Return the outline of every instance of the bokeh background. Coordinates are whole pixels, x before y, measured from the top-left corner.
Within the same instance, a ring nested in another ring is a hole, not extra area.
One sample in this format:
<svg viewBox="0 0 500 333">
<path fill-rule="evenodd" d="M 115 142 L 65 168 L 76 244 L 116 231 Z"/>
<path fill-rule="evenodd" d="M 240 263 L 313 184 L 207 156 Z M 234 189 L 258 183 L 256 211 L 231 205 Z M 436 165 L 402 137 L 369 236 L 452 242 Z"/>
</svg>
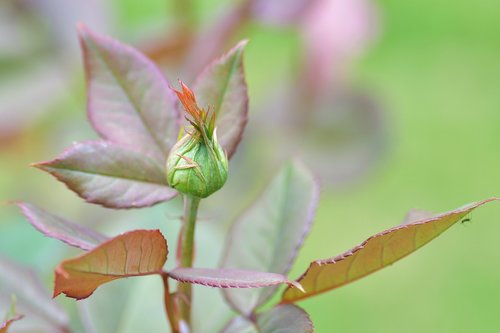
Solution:
<svg viewBox="0 0 500 333">
<path fill-rule="evenodd" d="M 29 167 L 29 163 L 49 159 L 73 142 L 97 137 L 86 120 L 84 79 L 75 28 L 77 20 L 139 48 L 160 64 L 173 83 L 178 77 L 190 83 L 205 64 L 243 38 L 251 39 L 244 56 L 250 96 L 250 120 L 243 143 L 231 165 L 230 183 L 204 205 L 198 232 L 199 248 L 198 265 L 217 265 L 225 230 L 241 209 L 247 207 L 287 157 L 299 155 L 322 179 L 322 196 L 315 224 L 290 275 L 296 278 L 311 260 L 330 257 L 355 246 L 370 235 L 400 223 L 409 209 L 416 208 L 439 212 L 454 209 L 466 203 L 500 195 L 500 2 L 493 0 L 466 1 L 326 0 L 307 1 L 121 0 L 105 1 L 5 0 L 0 3 L 0 201 L 15 199 L 28 201 L 110 235 L 130 229 L 161 227 L 172 249 L 179 225 L 180 203 L 175 201 L 144 210 L 112 211 L 86 204 L 48 175 Z M 310 313 L 318 332 L 497 332 L 500 325 L 500 206 L 492 204 L 472 213 L 471 223 L 458 225 L 429 245 L 393 266 L 350 285 L 298 304 Z M 92 331 L 79 314 L 94 320 L 95 332 L 159 331 L 157 327 L 166 327 L 158 281 L 149 278 L 142 282 L 129 280 L 109 284 L 96 292 L 94 300 L 78 305 L 61 297 L 57 299 L 69 313 L 74 331 Z M 52 270 L 60 260 L 78 252 L 37 233 L 12 206 L 0 206 L 0 256 L 35 269 L 49 291 L 52 286 Z M 197 288 L 200 318 L 208 318 L 199 325 L 199 332 L 212 332 L 227 313 L 201 303 L 203 297 L 215 299 L 214 292 Z M 34 332 L 28 320 L 19 322 L 17 331 Z M 0 285 L 1 296 L 10 293 Z"/>
</svg>

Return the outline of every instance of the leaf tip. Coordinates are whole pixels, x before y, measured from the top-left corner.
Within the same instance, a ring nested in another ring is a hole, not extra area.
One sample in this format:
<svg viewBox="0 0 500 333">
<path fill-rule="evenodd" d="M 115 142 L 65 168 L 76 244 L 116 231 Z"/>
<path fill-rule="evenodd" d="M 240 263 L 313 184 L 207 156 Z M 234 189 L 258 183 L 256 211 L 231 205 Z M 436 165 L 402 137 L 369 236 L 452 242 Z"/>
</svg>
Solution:
<svg viewBox="0 0 500 333">
<path fill-rule="evenodd" d="M 82 22 L 77 22 L 76 24 L 76 28 L 77 34 L 79 38 L 80 42 L 83 48 L 85 41 L 86 40 L 87 40 L 89 36 L 93 34 L 92 30 L 85 24 Z"/>
<path fill-rule="evenodd" d="M 10 205 L 15 206 L 20 210 L 21 214 L 28 218 L 29 213 L 28 212 L 28 208 L 29 204 L 20 200 L 7 200 L 9 201 L 0 202 L 0 204 L 6 205 Z"/>
<path fill-rule="evenodd" d="M 57 289 L 54 289 L 54 291 L 52 297 L 53 299 L 60 295 L 61 293 L 61 291 Z"/>
<path fill-rule="evenodd" d="M 82 22 L 80 21 L 76 23 L 76 29 L 77 31 L 80 35 L 86 33 L 84 32 L 88 31 L 88 27 Z"/>
<path fill-rule="evenodd" d="M 235 55 L 239 58 L 241 59 L 243 55 L 243 52 L 249 41 L 248 39 L 244 39 L 240 41 L 235 45 L 235 46 L 226 53 L 226 56 Z"/>
<path fill-rule="evenodd" d="M 50 163 L 46 161 L 42 161 L 44 162 L 34 162 L 29 164 L 29 167 L 33 167 L 38 169 L 46 171 L 46 166 Z"/>
<path fill-rule="evenodd" d="M 249 39 L 244 39 L 240 41 L 236 44 L 235 49 L 241 49 L 245 48 L 248 43 L 249 43 Z"/>
</svg>

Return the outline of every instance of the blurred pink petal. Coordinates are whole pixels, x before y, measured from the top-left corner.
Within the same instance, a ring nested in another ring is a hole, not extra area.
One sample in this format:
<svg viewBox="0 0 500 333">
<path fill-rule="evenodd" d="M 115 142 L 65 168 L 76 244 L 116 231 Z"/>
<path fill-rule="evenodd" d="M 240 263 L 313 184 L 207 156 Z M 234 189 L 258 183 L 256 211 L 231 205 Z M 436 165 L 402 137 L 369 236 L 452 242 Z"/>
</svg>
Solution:
<svg viewBox="0 0 500 333">
<path fill-rule="evenodd" d="M 306 62 L 305 77 L 308 83 L 314 85 L 313 89 L 327 90 L 331 92 L 331 85 L 341 80 L 346 63 L 352 58 L 360 54 L 374 37 L 377 26 L 377 17 L 375 8 L 371 1 L 367 0 L 317 0 L 304 15 L 302 23 L 302 31 L 306 52 L 305 58 Z"/>
</svg>

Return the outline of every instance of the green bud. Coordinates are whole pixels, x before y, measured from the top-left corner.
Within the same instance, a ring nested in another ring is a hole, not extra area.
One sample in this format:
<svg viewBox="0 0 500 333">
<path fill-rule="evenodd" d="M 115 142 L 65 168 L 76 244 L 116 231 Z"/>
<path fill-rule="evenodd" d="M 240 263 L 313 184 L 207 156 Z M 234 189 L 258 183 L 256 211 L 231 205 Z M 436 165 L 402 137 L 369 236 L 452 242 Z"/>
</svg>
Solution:
<svg viewBox="0 0 500 333">
<path fill-rule="evenodd" d="M 167 171 L 167 179 L 169 186 L 184 194 L 199 198 L 203 198 L 207 197 L 221 188 L 227 180 L 228 170 L 228 159 L 221 146 L 218 142 L 214 125 L 215 121 L 215 116 L 213 113 L 210 120 L 207 112 L 197 106 L 194 96 L 190 89 L 181 82 L 182 92 L 174 90 L 183 104 L 187 113 L 192 117 L 187 119 L 193 127 L 185 131 L 187 132 L 174 146 L 171 150 L 167 159 L 166 169 Z"/>
<path fill-rule="evenodd" d="M 228 170 L 228 161 L 219 143 L 214 139 L 212 147 L 208 145 L 202 140 L 189 134 L 187 134 L 173 147 L 167 160 L 167 181 L 171 187 L 182 193 L 196 197 L 204 198 L 215 192 L 221 188 L 227 180 Z"/>
</svg>

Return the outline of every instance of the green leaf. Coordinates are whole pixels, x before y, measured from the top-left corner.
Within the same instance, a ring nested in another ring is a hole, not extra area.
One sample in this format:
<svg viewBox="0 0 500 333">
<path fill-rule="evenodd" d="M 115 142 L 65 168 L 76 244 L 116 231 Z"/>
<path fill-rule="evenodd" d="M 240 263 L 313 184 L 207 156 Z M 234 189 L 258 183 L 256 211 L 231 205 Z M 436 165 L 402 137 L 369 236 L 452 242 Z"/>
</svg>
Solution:
<svg viewBox="0 0 500 333">
<path fill-rule="evenodd" d="M 72 190 L 88 202 L 112 208 L 133 208 L 149 206 L 172 198 L 178 193 L 167 186 L 165 173 L 162 167 L 155 161 L 147 156 L 130 149 L 108 141 L 89 141 L 74 144 L 55 159 L 51 161 L 34 164 L 34 166 L 50 173 L 59 180 L 63 182 Z"/>
<path fill-rule="evenodd" d="M 225 326 L 221 332 L 222 333 L 260 333 L 255 323 L 248 319 L 242 316 L 239 316 L 234 318 Z"/>
<path fill-rule="evenodd" d="M 107 237 L 95 231 L 80 225 L 69 222 L 57 216 L 53 215 L 42 209 L 34 205 L 23 202 L 16 202 L 16 204 L 21 210 L 23 214 L 30 223 L 34 227 L 46 236 L 59 240 L 69 245 L 77 247 L 85 250 L 89 250 L 109 239 Z"/>
<path fill-rule="evenodd" d="M 164 165 L 169 150 L 175 143 L 179 132 L 180 114 L 177 108 L 177 101 L 166 80 L 154 63 L 136 49 L 103 35 L 97 34 L 83 25 L 79 25 L 78 29 L 82 48 L 87 82 L 87 108 L 90 120 L 97 132 L 104 138 L 111 141 L 133 147 L 139 151 L 152 156 L 160 165 Z"/>
<path fill-rule="evenodd" d="M 479 202 L 475 202 L 458 209 L 429 218 L 404 224 L 384 231 L 369 238 L 356 247 L 336 257 L 312 262 L 306 272 L 297 280 L 305 288 L 306 294 L 295 288 L 287 288 L 282 297 L 282 303 L 295 302 L 342 286 L 352 282 L 390 265 L 415 251 L 432 240 L 462 219 L 474 209 L 486 203 L 493 201 L 500 201 L 500 198 L 492 198 Z"/>
<path fill-rule="evenodd" d="M 269 185 L 265 191 L 257 200 L 234 224 L 230 232 L 224 253 L 225 257 L 222 263 L 223 268 L 244 269 L 285 274 L 289 271 L 298 251 L 312 224 L 319 196 L 319 186 L 305 166 L 295 160 L 287 164 Z M 230 305 L 242 314 L 247 315 L 270 298 L 276 290 L 274 287 L 257 290 L 224 290 L 224 294 Z"/>
<path fill-rule="evenodd" d="M 162 281 L 156 276 L 145 276 L 137 279 L 124 279 L 116 280 L 100 289 L 82 302 L 77 302 L 81 317 L 85 318 L 85 328 L 82 332 L 91 333 L 105 333 L 109 332 L 124 333 L 149 332 L 171 332 L 166 328 L 169 326 L 163 305 L 164 301 L 164 291 Z M 148 317 L 148 321 L 143 319 Z"/>
<path fill-rule="evenodd" d="M 267 311 L 257 314 L 255 322 L 253 322 L 243 317 L 237 317 L 234 319 L 225 327 L 221 333 L 274 333 L 278 332 L 297 333 L 312 333 L 314 329 L 313 325 L 307 313 L 303 310 L 295 305 L 288 304 L 286 305 L 279 305 Z"/>
<path fill-rule="evenodd" d="M 127 277 L 160 274 L 167 258 L 168 253 L 166 240 L 158 230 L 135 230 L 113 238 L 79 257 L 61 262 L 55 272 L 54 298 L 62 293 L 76 299 L 83 299 L 89 296 L 101 285 L 113 280 Z"/>
<path fill-rule="evenodd" d="M 241 140 L 248 116 L 248 94 L 243 65 L 243 50 L 248 41 L 241 41 L 231 50 L 206 68 L 197 79 L 194 88 L 198 101 L 200 107 L 209 107 L 211 111 L 216 113 L 217 117 L 216 121 L 217 133 L 220 144 L 230 157 L 234 154 L 238 145 Z"/>
</svg>

